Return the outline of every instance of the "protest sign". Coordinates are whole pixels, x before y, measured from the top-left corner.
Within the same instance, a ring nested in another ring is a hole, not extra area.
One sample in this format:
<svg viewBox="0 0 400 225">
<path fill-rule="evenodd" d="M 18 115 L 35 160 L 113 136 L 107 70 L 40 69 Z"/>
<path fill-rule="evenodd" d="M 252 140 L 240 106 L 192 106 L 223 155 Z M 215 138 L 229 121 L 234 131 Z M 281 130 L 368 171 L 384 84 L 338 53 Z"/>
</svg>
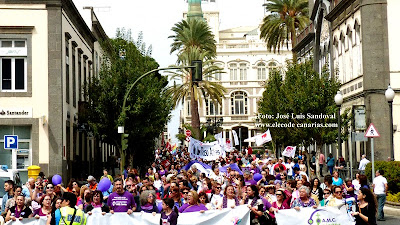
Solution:
<svg viewBox="0 0 400 225">
<path fill-rule="evenodd" d="M 215 210 L 209 210 L 202 213 L 198 212 L 184 213 L 180 213 L 178 219 L 178 225 L 207 225 L 211 224 L 216 225 L 237 224 L 250 225 L 250 212 L 246 205 L 238 206 L 233 209 Z M 101 213 L 94 213 L 89 216 L 86 213 L 87 221 L 86 225 L 122 225 L 120 224 L 128 225 L 135 224 L 158 225 L 160 224 L 160 214 L 152 215 L 151 213 L 135 212 L 130 215 L 123 213 L 116 213 L 112 214 L 108 213 L 103 216 Z M 5 224 L 9 225 L 23 224 L 26 225 L 46 225 L 47 217 L 42 217 L 38 219 L 33 218 L 29 219 L 23 219 L 23 221 L 12 221 Z"/>
<path fill-rule="evenodd" d="M 190 139 L 189 147 L 189 151 L 191 159 L 196 159 L 196 160 L 201 158 L 205 160 L 210 161 L 219 159 L 219 157 L 221 157 L 225 158 L 226 155 L 225 150 L 225 146 L 220 144 L 216 141 L 209 143 L 204 143 L 200 141 L 193 138 Z"/>
<path fill-rule="evenodd" d="M 293 158 L 295 155 L 296 150 L 296 146 L 287 146 L 284 150 L 282 154 L 284 156 Z"/>
<path fill-rule="evenodd" d="M 280 210 L 276 215 L 277 224 L 280 225 L 294 224 L 303 225 L 333 225 L 331 224 L 340 225 L 354 225 L 352 216 L 345 212 L 334 207 L 324 207 L 316 209 L 310 208 L 302 208 L 298 211 L 294 209 Z"/>
</svg>

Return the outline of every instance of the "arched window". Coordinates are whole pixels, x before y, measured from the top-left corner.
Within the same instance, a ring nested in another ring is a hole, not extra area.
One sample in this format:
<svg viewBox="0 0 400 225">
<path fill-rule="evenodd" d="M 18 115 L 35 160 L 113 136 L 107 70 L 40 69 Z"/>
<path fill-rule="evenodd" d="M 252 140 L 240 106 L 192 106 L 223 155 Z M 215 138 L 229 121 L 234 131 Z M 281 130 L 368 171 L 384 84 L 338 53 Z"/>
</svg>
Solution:
<svg viewBox="0 0 400 225">
<path fill-rule="evenodd" d="M 231 114 L 234 115 L 241 115 L 249 113 L 247 111 L 248 100 L 247 95 L 245 92 L 241 91 L 237 91 L 237 92 L 232 93 L 231 98 Z"/>
<path fill-rule="evenodd" d="M 231 63 L 230 65 L 229 63 L 230 79 L 232 81 L 238 80 L 236 79 L 238 78 L 237 75 L 238 71 L 237 64 L 235 63 Z"/>
<path fill-rule="evenodd" d="M 222 77 L 222 71 L 216 73 L 215 72 L 214 77 L 216 81 L 220 81 Z M 216 66 L 220 67 L 218 68 L 223 68 L 223 65 L 219 64 L 216 64 Z"/>
<path fill-rule="evenodd" d="M 206 99 L 206 115 L 222 115 L 222 106 L 217 102 L 215 102 L 210 99 Z"/>
<path fill-rule="evenodd" d="M 339 55 L 344 54 L 345 48 L 345 35 L 344 37 L 343 32 L 340 37 L 340 50 Z"/>
<path fill-rule="evenodd" d="M 266 78 L 266 67 L 265 63 L 261 63 L 263 62 L 257 64 L 257 74 L 258 80 L 265 80 Z"/>
</svg>

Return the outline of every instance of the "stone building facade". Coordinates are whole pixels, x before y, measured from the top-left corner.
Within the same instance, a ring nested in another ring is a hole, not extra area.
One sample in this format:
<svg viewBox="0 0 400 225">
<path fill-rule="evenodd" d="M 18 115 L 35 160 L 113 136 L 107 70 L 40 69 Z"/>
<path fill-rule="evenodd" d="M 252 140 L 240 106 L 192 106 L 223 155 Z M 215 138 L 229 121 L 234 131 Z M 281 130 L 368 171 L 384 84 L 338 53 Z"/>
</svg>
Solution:
<svg viewBox="0 0 400 225">
<path fill-rule="evenodd" d="M 65 182 L 72 177 L 80 178 L 93 171 L 94 163 L 101 163 L 103 150 L 111 154 L 110 148 L 90 137 L 90 132 L 83 127 L 79 115 L 88 100 L 83 91 L 85 86 L 93 76 L 97 76 L 100 68 L 103 52 L 98 41 L 108 38 L 92 10 L 88 10 L 90 24 L 86 25 L 85 21 L 71 0 L 44 0 L 40 1 L 20 0 L 7 0 L 0 3 L 0 80 L 1 84 L 0 95 L 0 112 L 27 112 L 26 114 L 0 115 L 0 164 L 6 164 L 10 168 L 21 170 L 22 178 L 27 177 L 26 168 L 31 165 L 39 165 L 46 175 L 57 174 L 63 174 Z M 4 150 L 4 140 L 3 135 L 18 135 L 20 141 L 18 150 Z"/>
</svg>

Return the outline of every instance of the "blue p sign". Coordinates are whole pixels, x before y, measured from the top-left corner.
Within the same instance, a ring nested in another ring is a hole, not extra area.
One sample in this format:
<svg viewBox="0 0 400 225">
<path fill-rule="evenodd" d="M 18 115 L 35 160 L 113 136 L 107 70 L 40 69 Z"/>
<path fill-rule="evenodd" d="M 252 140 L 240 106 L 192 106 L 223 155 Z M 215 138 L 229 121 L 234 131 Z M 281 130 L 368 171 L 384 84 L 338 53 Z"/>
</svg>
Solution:
<svg viewBox="0 0 400 225">
<path fill-rule="evenodd" d="M 16 135 L 5 135 L 4 138 L 4 149 L 18 149 L 18 136 Z"/>
</svg>

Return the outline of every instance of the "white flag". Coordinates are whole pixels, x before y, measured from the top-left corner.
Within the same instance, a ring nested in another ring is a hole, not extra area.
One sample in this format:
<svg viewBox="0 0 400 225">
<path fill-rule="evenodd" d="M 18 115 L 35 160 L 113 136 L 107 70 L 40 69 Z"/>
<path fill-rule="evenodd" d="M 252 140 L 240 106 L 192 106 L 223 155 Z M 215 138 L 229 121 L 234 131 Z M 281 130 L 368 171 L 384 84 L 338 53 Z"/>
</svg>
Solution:
<svg viewBox="0 0 400 225">
<path fill-rule="evenodd" d="M 223 140 L 223 136 L 222 132 L 219 133 L 214 135 L 215 138 L 221 146 L 225 146 L 225 141 Z"/>
<path fill-rule="evenodd" d="M 235 130 L 232 130 L 232 132 L 234 139 L 234 143 L 235 147 L 237 145 L 239 145 L 239 140 L 237 134 Z"/>
<path fill-rule="evenodd" d="M 295 154 L 296 150 L 296 146 L 287 146 L 283 152 L 282 155 L 284 156 L 293 158 Z"/>
<path fill-rule="evenodd" d="M 263 144 L 272 140 L 272 139 L 269 129 L 264 133 L 256 136 L 256 144 L 257 146 L 261 146 Z"/>
</svg>

